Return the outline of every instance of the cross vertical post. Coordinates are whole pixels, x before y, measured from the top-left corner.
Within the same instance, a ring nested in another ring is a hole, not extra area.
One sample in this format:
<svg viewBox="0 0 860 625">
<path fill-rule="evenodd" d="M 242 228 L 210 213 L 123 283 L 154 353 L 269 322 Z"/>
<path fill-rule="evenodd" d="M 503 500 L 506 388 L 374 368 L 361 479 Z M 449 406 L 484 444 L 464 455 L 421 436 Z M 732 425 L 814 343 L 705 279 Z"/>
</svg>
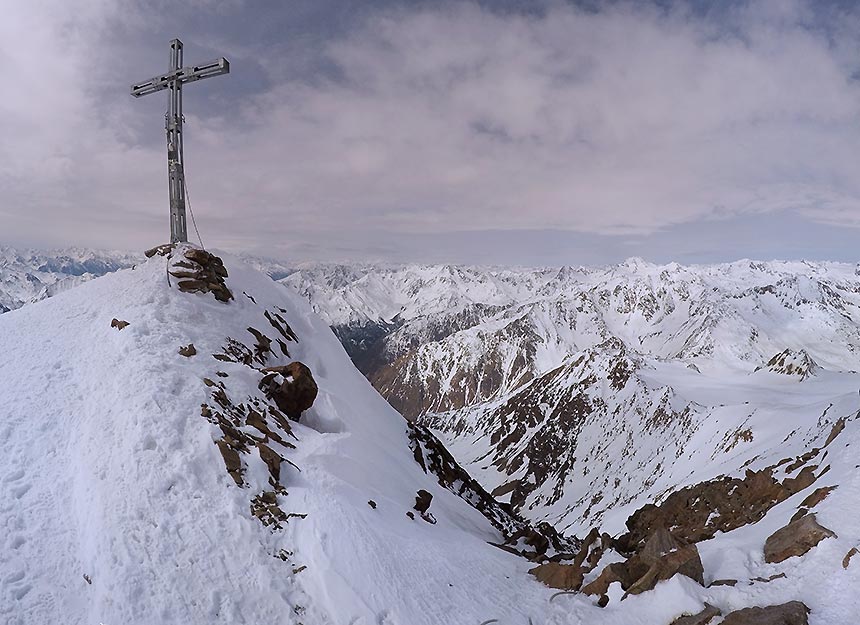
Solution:
<svg viewBox="0 0 860 625">
<path fill-rule="evenodd" d="M 186 201 L 186 187 L 184 173 L 183 140 L 183 115 L 182 92 L 182 84 L 229 73 L 230 65 L 226 58 L 221 58 L 211 62 L 195 66 L 183 67 L 183 44 L 178 38 L 170 41 L 170 60 L 168 73 L 131 86 L 131 96 L 138 97 L 168 89 L 168 110 L 165 116 L 165 124 L 167 143 L 171 243 L 187 242 Z"/>
<path fill-rule="evenodd" d="M 182 82 L 175 80 L 170 82 L 169 88 L 169 105 L 165 120 L 167 139 L 169 195 L 170 209 L 171 243 L 188 242 L 186 216 L 182 126 L 183 122 L 182 101 Z M 170 42 L 170 73 L 176 72 L 182 67 L 183 57 L 183 44 L 179 39 L 175 39 Z"/>
</svg>

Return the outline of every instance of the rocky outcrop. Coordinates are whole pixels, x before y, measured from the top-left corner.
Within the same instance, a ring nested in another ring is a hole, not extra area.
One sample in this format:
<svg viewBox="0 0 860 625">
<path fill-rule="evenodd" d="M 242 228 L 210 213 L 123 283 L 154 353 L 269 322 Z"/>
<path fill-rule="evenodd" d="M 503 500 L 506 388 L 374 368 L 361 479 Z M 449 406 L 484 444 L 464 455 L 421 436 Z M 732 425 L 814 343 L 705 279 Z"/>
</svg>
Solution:
<svg viewBox="0 0 860 625">
<path fill-rule="evenodd" d="M 729 613 L 723 620 L 721 625 L 808 625 L 808 615 L 810 611 L 806 605 L 798 601 L 792 601 L 784 604 L 761 607 L 746 608 Z"/>
<path fill-rule="evenodd" d="M 172 260 L 167 273 L 178 279 L 177 286 L 181 292 L 204 293 L 211 293 L 218 300 L 226 303 L 233 299 L 233 294 L 226 285 L 227 271 L 221 258 L 201 249 L 189 248 L 183 252 L 183 259 L 177 260 Z"/>
<path fill-rule="evenodd" d="M 773 477 L 773 467 L 758 471 L 747 471 L 743 479 L 725 477 L 681 489 L 670 494 L 661 505 L 648 504 L 634 513 L 626 522 L 629 531 L 618 539 L 618 545 L 623 552 L 636 552 L 657 527 L 671 527 L 671 534 L 682 543 L 694 543 L 711 538 L 718 532 L 726 532 L 760 520 L 773 506 L 809 486 L 815 481 L 814 466 L 806 466 L 794 477 L 780 482 Z"/>
<path fill-rule="evenodd" d="M 309 368 L 301 362 L 296 361 L 284 366 L 279 366 L 262 369 L 264 375 L 259 385 L 268 398 L 274 401 L 278 408 L 290 418 L 296 421 L 300 418 L 302 412 L 311 407 L 317 396 L 319 389 Z"/>
<path fill-rule="evenodd" d="M 536 562 L 545 562 L 554 557 L 575 553 L 580 545 L 578 540 L 565 537 L 547 523 L 533 525 L 511 511 L 510 507 L 497 501 L 455 461 L 452 455 L 427 427 L 407 422 L 407 432 L 414 458 L 424 472 L 435 476 L 439 485 L 462 498 L 484 515 L 502 535 L 504 540 L 496 546 Z"/>
<path fill-rule="evenodd" d="M 704 570 L 697 548 L 694 544 L 682 545 L 665 528 L 658 528 L 651 536 L 640 551 L 631 556 L 624 562 L 618 562 L 608 565 L 595 580 L 581 589 L 584 594 L 599 595 L 605 594 L 612 583 L 619 582 L 626 595 L 635 595 L 653 589 L 659 581 L 667 580 L 678 574 L 684 575 L 703 585 Z"/>
<path fill-rule="evenodd" d="M 805 350 L 794 351 L 787 349 L 772 357 L 763 367 L 769 371 L 783 375 L 796 377 L 801 381 L 816 373 L 819 368 L 817 364 L 809 355 Z"/>
<path fill-rule="evenodd" d="M 781 562 L 791 557 L 803 555 L 819 543 L 823 539 L 837 536 L 831 531 L 817 523 L 816 514 L 810 514 L 797 520 L 793 521 L 773 534 L 766 540 L 764 548 L 765 561 L 769 563 L 776 563 Z"/>
</svg>

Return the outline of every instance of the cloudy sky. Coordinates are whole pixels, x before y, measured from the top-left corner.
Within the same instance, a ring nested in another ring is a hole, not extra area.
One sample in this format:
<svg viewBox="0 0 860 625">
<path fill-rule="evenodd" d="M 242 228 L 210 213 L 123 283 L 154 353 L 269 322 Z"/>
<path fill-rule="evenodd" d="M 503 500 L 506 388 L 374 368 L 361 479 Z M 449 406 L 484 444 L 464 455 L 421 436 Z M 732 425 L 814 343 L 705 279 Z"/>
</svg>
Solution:
<svg viewBox="0 0 860 625">
<path fill-rule="evenodd" d="M 860 7 L 857 2 L 781 0 L 754 2 L 569 2 L 559 1 L 414 2 L 386 0 L 0 0 L 0 245 L 144 249 L 169 238 L 163 121 L 166 93 L 133 100 L 128 85 L 166 70 L 169 39 L 183 39 L 187 64 L 228 56 L 232 74 L 191 85 L 185 90 L 187 179 L 192 206 L 206 246 L 291 259 L 425 261 L 509 264 L 598 263 L 638 256 L 657 261 L 708 262 L 748 257 L 858 260 L 860 236 Z"/>
</svg>

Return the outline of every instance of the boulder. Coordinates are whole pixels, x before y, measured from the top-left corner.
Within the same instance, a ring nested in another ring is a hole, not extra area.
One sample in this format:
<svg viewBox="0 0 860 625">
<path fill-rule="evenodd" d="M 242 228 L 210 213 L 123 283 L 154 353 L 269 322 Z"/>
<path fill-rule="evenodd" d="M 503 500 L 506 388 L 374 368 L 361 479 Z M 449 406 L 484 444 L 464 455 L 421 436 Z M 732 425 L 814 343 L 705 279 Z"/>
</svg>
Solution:
<svg viewBox="0 0 860 625">
<path fill-rule="evenodd" d="M 301 362 L 296 361 L 284 366 L 271 367 L 263 369 L 264 376 L 259 385 L 266 395 L 275 402 L 279 409 L 286 414 L 289 418 L 297 421 L 303 412 L 312 406 L 318 394 L 318 387 L 309 368 Z"/>
<path fill-rule="evenodd" d="M 191 357 L 197 354 L 197 351 L 193 343 L 188 344 L 190 345 L 185 346 L 181 346 L 178 351 L 179 354 L 185 357 Z"/>
<path fill-rule="evenodd" d="M 422 514 L 427 512 L 432 501 L 432 494 L 425 490 L 422 489 L 417 491 L 414 507 L 415 510 Z"/>
<path fill-rule="evenodd" d="M 693 545 L 686 545 L 664 555 L 658 560 L 627 590 L 628 594 L 635 595 L 653 589 L 659 581 L 667 580 L 678 574 L 684 575 L 703 585 L 703 567 L 697 547 Z"/>
<path fill-rule="evenodd" d="M 535 576 L 539 581 L 552 588 L 563 590 L 577 590 L 582 584 L 584 571 L 580 566 L 569 564 L 563 564 L 555 562 L 548 562 L 529 570 L 529 573 Z"/>
<path fill-rule="evenodd" d="M 597 578 L 582 588 L 582 593 L 590 595 L 602 595 L 606 594 L 610 585 L 615 582 L 620 582 L 622 588 L 628 588 L 633 582 L 628 573 L 626 563 L 622 562 L 616 562 L 606 566 Z"/>
<path fill-rule="evenodd" d="M 781 562 L 791 557 L 803 555 L 819 543 L 823 539 L 837 536 L 831 531 L 817 523 L 816 514 L 810 514 L 788 524 L 775 532 L 766 540 L 764 548 L 765 561 L 769 563 L 776 563 Z"/>
<path fill-rule="evenodd" d="M 669 579 L 677 574 L 682 574 L 704 585 L 704 570 L 697 547 L 693 544 L 682 546 L 664 527 L 659 527 L 648 540 L 642 550 L 627 561 L 628 570 L 637 580 L 626 590 L 628 594 L 638 594 L 654 588 L 657 582 Z"/>
<path fill-rule="evenodd" d="M 421 489 L 417 491 L 415 500 L 414 509 L 419 512 L 422 518 L 429 523 L 433 524 L 437 523 L 435 517 L 428 511 L 433 498 L 432 494 L 425 490 Z"/>
<path fill-rule="evenodd" d="M 714 618 L 721 615 L 721 610 L 707 603 L 704 604 L 704 609 L 695 615 L 687 615 L 681 616 L 672 621 L 671 625 L 706 625 Z"/>
<path fill-rule="evenodd" d="M 696 544 L 682 545 L 663 527 L 659 527 L 649 538 L 641 550 L 623 562 L 612 563 L 605 568 L 597 578 L 582 589 L 583 593 L 598 595 L 605 594 L 610 584 L 617 581 L 628 595 L 635 595 L 653 589 L 659 581 L 667 580 L 679 573 L 684 575 L 704 586 L 704 570 Z"/>
<path fill-rule="evenodd" d="M 723 620 L 721 625 L 808 625 L 809 608 L 800 601 L 792 601 L 784 604 L 762 607 L 756 607 L 746 608 L 729 613 Z"/>
</svg>

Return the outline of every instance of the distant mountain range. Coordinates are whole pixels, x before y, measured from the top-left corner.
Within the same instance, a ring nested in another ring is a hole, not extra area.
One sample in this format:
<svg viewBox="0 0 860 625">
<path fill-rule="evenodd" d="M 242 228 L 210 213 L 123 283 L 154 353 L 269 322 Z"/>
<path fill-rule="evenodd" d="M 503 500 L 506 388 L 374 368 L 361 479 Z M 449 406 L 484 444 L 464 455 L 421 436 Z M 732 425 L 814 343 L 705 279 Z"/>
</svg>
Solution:
<svg viewBox="0 0 860 625">
<path fill-rule="evenodd" d="M 525 515 L 580 534 L 593 525 L 620 529 L 631 509 L 683 485 L 775 461 L 833 415 L 833 405 L 844 405 L 846 413 L 859 409 L 860 277 L 855 264 L 745 261 L 711 266 L 654 265 L 632 258 L 616 266 L 513 270 L 450 266 L 318 266 L 302 268 L 282 281 L 303 294 L 334 329 L 360 369 L 399 412 L 438 431 L 458 459 L 489 489 Z"/>
</svg>

